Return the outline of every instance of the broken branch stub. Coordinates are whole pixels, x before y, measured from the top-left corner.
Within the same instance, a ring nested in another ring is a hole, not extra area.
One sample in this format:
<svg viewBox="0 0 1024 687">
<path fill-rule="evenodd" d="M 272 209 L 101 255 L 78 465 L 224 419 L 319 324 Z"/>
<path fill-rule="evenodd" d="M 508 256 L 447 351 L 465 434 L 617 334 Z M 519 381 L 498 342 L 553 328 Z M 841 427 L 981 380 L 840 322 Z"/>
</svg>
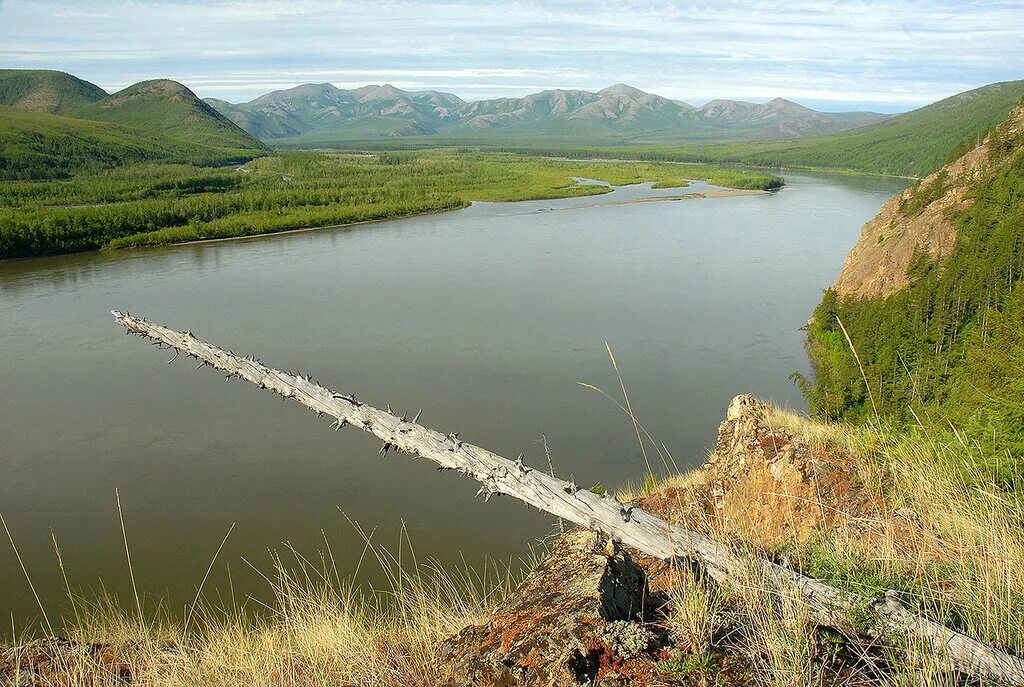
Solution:
<svg viewBox="0 0 1024 687">
<path fill-rule="evenodd" d="M 607 494 L 598 495 L 555 477 L 460 440 L 457 433 L 442 433 L 428 428 L 411 421 L 357 400 L 353 395 L 338 394 L 306 377 L 269 368 L 252 357 L 242 357 L 196 338 L 189 331 L 181 332 L 114 310 L 112 315 L 126 330 L 190 356 L 225 373 L 294 400 L 317 413 L 335 417 L 332 427 L 339 429 L 347 424 L 367 431 L 382 439 L 381 455 L 392 449 L 433 461 L 442 469 L 452 469 L 471 477 L 482 485 L 478 495 L 506 494 L 550 514 L 569 521 L 664 560 L 687 559 L 697 561 L 717 583 L 727 583 L 748 573 L 752 566 L 779 583 L 792 587 L 819 623 L 840 625 L 857 609 L 876 619 L 873 632 L 906 631 L 925 639 L 951 669 L 1024 687 L 1024 661 L 912 612 L 892 597 L 869 602 L 768 560 L 751 559 L 702 534 L 675 526 L 640 508 L 626 505 Z"/>
</svg>

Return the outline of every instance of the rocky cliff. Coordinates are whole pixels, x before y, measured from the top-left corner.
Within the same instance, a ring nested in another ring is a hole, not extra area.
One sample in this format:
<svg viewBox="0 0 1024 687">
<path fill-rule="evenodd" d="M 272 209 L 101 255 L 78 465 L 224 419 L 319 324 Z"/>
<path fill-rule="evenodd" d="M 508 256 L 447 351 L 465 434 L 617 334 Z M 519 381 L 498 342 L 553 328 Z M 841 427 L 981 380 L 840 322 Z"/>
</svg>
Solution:
<svg viewBox="0 0 1024 687">
<path fill-rule="evenodd" d="M 859 240 L 849 254 L 833 288 L 841 295 L 868 298 L 888 295 L 908 284 L 908 270 L 916 253 L 923 250 L 934 259 L 941 259 L 952 252 L 957 237 L 953 217 L 972 205 L 971 189 L 975 182 L 987 174 L 998 152 L 995 139 L 1012 138 L 1024 131 L 1024 103 L 1013 111 L 1005 122 L 970 151 L 887 202 L 877 216 L 864 225 Z"/>
</svg>

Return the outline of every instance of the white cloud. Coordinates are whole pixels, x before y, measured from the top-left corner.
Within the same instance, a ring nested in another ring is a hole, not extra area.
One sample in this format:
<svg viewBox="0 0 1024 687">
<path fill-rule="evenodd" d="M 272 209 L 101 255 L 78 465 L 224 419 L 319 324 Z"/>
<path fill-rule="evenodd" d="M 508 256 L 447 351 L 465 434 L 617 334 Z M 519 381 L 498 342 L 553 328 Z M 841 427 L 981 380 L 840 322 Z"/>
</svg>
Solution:
<svg viewBox="0 0 1024 687">
<path fill-rule="evenodd" d="M 346 83 L 388 82 L 449 90 L 467 98 L 524 93 L 541 88 L 578 86 L 595 89 L 620 80 L 672 97 L 700 103 L 710 97 L 768 98 L 777 95 L 798 100 L 880 105 L 893 110 L 912 106 L 992 81 L 1024 77 L 1024 1 L 962 2 L 795 0 L 783 3 L 722 0 L 717 3 L 591 0 L 536 1 L 402 0 L 329 2 L 325 0 L 96 0 L 88 3 L 51 0 L 7 0 L 0 5 L 0 59 L 8 66 L 42 66 L 65 69 L 107 87 L 159 76 L 181 79 L 202 94 L 244 100 L 276 87 L 311 81 Z"/>
</svg>

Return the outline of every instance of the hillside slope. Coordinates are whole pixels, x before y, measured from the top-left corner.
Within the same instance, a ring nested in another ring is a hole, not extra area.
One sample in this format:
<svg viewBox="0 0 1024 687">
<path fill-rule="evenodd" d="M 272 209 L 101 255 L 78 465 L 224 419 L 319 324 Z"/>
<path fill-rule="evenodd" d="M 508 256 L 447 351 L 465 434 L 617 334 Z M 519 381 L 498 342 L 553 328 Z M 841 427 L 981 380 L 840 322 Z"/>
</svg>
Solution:
<svg viewBox="0 0 1024 687">
<path fill-rule="evenodd" d="M 265 149 L 264 144 L 238 127 L 180 83 L 162 79 L 137 83 L 101 100 L 77 108 L 73 114 L 80 118 L 114 123 L 155 132 L 199 145 L 243 151 Z"/>
<path fill-rule="evenodd" d="M 924 177 L 976 145 L 991 128 L 1003 120 L 1024 94 L 1024 80 L 991 85 L 968 91 L 913 111 L 854 128 L 839 134 L 815 135 L 819 128 L 816 117 L 750 125 L 751 120 L 771 118 L 770 107 L 735 101 L 716 101 L 700 109 L 719 122 L 719 128 L 690 132 L 673 144 L 656 135 L 621 134 L 610 137 L 608 128 L 587 130 L 582 124 L 594 124 L 575 120 L 572 136 L 567 135 L 565 127 L 555 130 L 537 125 L 516 127 L 500 137 L 500 129 L 472 135 L 467 131 L 428 137 L 364 140 L 349 144 L 364 149 L 398 149 L 455 145 L 478 145 L 527 154 L 563 157 L 736 164 L 772 167 L 835 169 L 886 175 Z M 827 117 L 842 118 L 851 113 L 827 113 Z M 739 140 L 753 135 L 767 140 Z M 733 142 L 721 142 L 722 136 L 734 138 Z M 852 113 L 860 117 L 872 113 Z M 751 108 L 761 108 L 763 115 Z"/>
<path fill-rule="evenodd" d="M 64 115 L 70 114 L 80 107 L 107 97 L 107 93 L 97 86 L 66 73 L 52 70 L 26 70 L 0 69 L 0 104 L 37 112 Z"/>
<path fill-rule="evenodd" d="M 743 161 L 774 166 L 806 166 L 839 168 L 885 174 L 925 176 L 944 164 L 957 150 L 961 153 L 976 145 L 985 134 L 1007 116 L 1024 94 L 1024 80 L 993 84 L 959 94 L 881 122 L 861 127 L 839 134 L 782 143 L 763 149 L 708 151 L 734 156 Z"/>
<path fill-rule="evenodd" d="M 226 164 L 251 158 L 254 151 L 217 148 L 192 144 L 155 133 L 109 123 L 84 120 L 0 106 L 0 180 L 64 178 L 77 173 L 147 161 L 190 162 L 196 164 Z"/>
<path fill-rule="evenodd" d="M 815 314 L 808 333 L 809 348 L 817 379 L 807 387 L 812 410 L 831 418 L 858 418 L 876 412 L 906 417 L 911 407 L 931 409 L 989 437 L 993 448 L 1024 449 L 1024 389 L 1019 372 L 1024 356 L 1020 313 L 1024 310 L 1024 298 L 1019 287 L 1024 270 L 1024 104 L 1024 100 L 978 146 L 893 200 L 865 227 L 834 288 L 827 291 Z M 839 325 L 840 319 L 859 355 L 862 372 Z"/>
</svg>

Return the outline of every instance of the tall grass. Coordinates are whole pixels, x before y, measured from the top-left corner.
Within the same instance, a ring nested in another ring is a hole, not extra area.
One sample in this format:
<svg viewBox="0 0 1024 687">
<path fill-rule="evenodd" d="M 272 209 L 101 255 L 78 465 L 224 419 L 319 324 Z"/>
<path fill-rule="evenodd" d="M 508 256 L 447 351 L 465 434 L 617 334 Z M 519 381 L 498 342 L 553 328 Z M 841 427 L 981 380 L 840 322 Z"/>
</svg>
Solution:
<svg viewBox="0 0 1024 687">
<path fill-rule="evenodd" d="M 41 652 L 51 658 L 45 670 L 47 685 L 124 685 L 124 675 L 130 675 L 132 684 L 171 687 L 261 685 L 308 687 L 355 685 L 370 687 L 437 687 L 451 678 L 444 664 L 436 660 L 439 643 L 468 625 L 483 620 L 494 605 L 512 589 L 518 579 L 505 568 L 479 572 L 470 569 L 444 570 L 434 562 L 417 563 L 410 544 L 404 564 L 401 554 L 371 543 L 367 535 L 364 559 L 377 563 L 384 572 L 384 590 L 367 589 L 339 576 L 329 546 L 316 563 L 293 551 L 294 565 L 275 555 L 271 571 L 263 575 L 270 589 L 270 601 L 226 599 L 193 603 L 188 626 L 162 608 L 147 614 L 104 593 L 92 599 L 71 596 L 74 618 L 66 618 L 56 632 L 67 640 L 48 639 L 33 642 L 24 637 L 12 637 L 11 660 L 24 665 Z"/>
<path fill-rule="evenodd" d="M 812 572 L 857 591 L 876 593 L 889 586 L 900 592 L 902 600 L 975 637 L 1018 654 L 1024 654 L 1024 559 L 1024 484 L 1018 479 L 1005 483 L 1006 468 L 999 462 L 1015 460 L 1007 456 L 990 456 L 954 429 L 944 433 L 920 429 L 893 431 L 878 423 L 863 427 L 813 422 L 788 413 L 774 412 L 768 422 L 783 429 L 807 437 L 850 456 L 864 485 L 884 500 L 885 510 L 870 522 L 859 523 L 859 530 L 841 528 L 823 533 L 802 553 Z"/>
</svg>

